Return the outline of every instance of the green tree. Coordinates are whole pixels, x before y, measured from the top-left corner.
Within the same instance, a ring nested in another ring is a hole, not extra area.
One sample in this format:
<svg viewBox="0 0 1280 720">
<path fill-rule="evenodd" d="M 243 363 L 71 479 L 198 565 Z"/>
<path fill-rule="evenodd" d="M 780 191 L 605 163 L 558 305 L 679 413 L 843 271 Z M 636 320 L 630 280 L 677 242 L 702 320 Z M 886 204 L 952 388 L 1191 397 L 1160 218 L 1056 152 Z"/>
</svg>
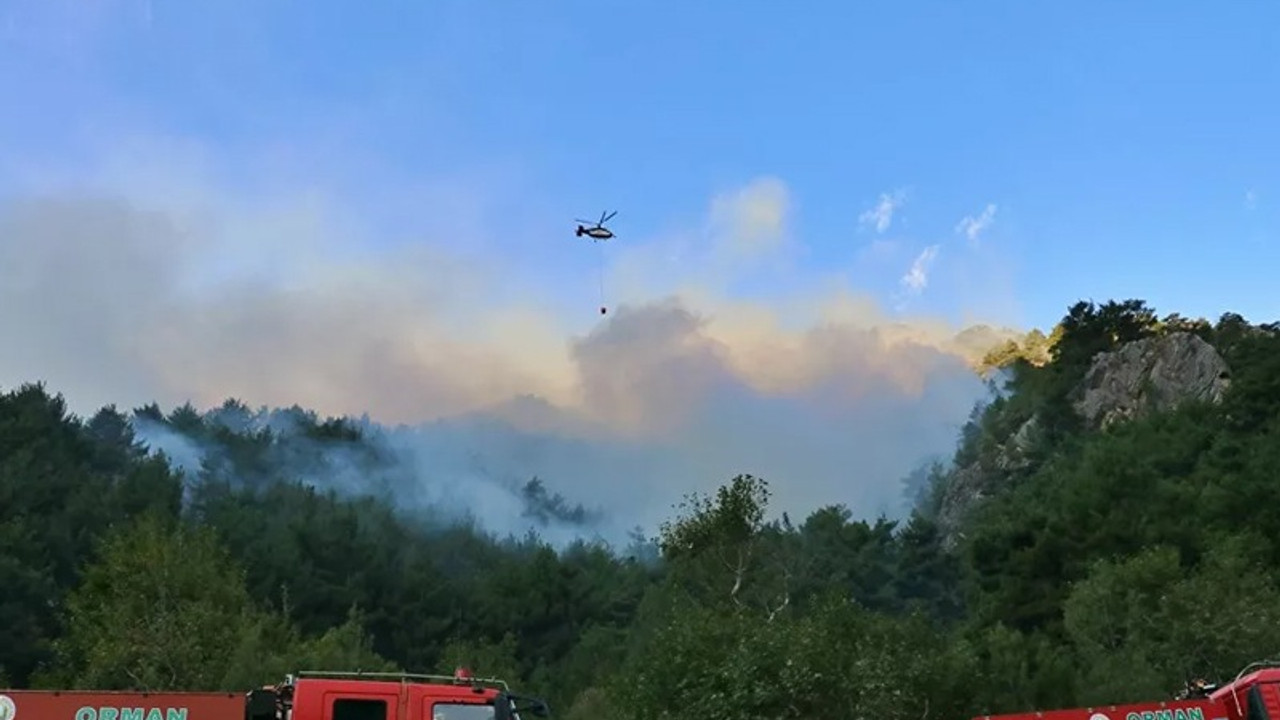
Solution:
<svg viewBox="0 0 1280 720">
<path fill-rule="evenodd" d="M 738 475 L 717 490 L 714 499 L 692 494 L 680 505 L 685 514 L 662 525 L 659 546 L 664 559 L 670 566 L 673 579 L 697 594 L 701 601 L 716 604 L 723 602 L 742 608 L 750 604 L 768 608 L 771 615 L 789 604 L 791 570 L 777 540 L 778 528 L 767 528 L 764 519 L 770 494 L 767 481 L 750 475 Z"/>
<path fill-rule="evenodd" d="M 451 675 L 459 668 L 466 668 L 478 677 L 498 678 L 514 684 L 519 684 L 525 675 L 517 658 L 517 637 L 512 633 L 508 632 L 497 642 L 477 640 L 457 639 L 447 645 L 442 653 L 440 662 L 437 667 L 437 672 Z"/>
<path fill-rule="evenodd" d="M 246 630 L 259 620 L 243 582 L 243 572 L 207 529 L 186 527 L 150 513 L 110 534 L 101 545 L 98 560 L 86 570 L 83 584 L 68 597 L 68 632 L 62 643 L 64 677 L 72 677 L 77 687 L 109 689 L 130 688 L 158 691 L 192 688 L 222 689 L 228 662 Z"/>
<path fill-rule="evenodd" d="M 1225 678 L 1250 662 L 1270 657 L 1280 642 L 1280 597 L 1274 576 L 1255 537 L 1233 536 L 1220 539 L 1197 567 L 1188 572 L 1175 548 L 1157 545 L 1124 559 L 1096 562 L 1088 578 L 1077 585 L 1065 604 L 1066 628 L 1082 662 L 1082 703 L 1132 702 L 1172 694 L 1190 677 Z"/>
<path fill-rule="evenodd" d="M 175 517 L 181 497 L 181 484 L 162 462 L 145 459 L 119 415 L 109 408 L 97 413 L 87 426 L 69 413 L 63 397 L 49 393 L 41 383 L 31 383 L 0 395 L 0 588 L 0 659 L 15 684 L 27 685 L 33 672 L 51 659 L 52 641 L 63 632 L 60 609 L 66 593 L 80 581 L 81 564 L 101 534 L 113 523 L 145 510 Z"/>
<path fill-rule="evenodd" d="M 959 646 L 969 648 L 977 665 L 970 676 L 982 679 L 974 685 L 972 703 L 967 715 L 1008 713 L 1032 710 L 1070 707 L 1077 704 L 1075 659 L 1069 647 L 1039 631 L 1021 632 L 999 621 L 971 628 L 956 641 Z"/>
</svg>

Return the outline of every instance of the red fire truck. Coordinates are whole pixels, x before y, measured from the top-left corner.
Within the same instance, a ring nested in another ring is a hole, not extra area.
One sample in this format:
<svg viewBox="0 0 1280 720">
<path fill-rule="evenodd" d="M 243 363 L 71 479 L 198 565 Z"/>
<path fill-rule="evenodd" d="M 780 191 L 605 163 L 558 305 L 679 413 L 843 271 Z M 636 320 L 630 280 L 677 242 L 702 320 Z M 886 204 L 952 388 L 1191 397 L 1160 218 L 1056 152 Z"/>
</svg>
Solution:
<svg viewBox="0 0 1280 720">
<path fill-rule="evenodd" d="M 465 668 L 451 676 L 387 673 L 301 672 L 287 677 L 284 682 L 240 693 L 178 692 L 135 692 L 0 690 L 0 720 L 519 720 L 523 716 L 547 717 L 550 713 L 544 700 L 513 694 L 502 680 L 474 678 Z"/>
<path fill-rule="evenodd" d="M 978 717 L 973 720 L 1280 720 L 1280 668 L 1271 663 L 1255 663 L 1242 670 L 1233 681 L 1220 687 L 1201 682 L 1190 686 L 1180 699 L 1169 701 L 1141 703 L 1048 711 L 1035 711 Z"/>
</svg>

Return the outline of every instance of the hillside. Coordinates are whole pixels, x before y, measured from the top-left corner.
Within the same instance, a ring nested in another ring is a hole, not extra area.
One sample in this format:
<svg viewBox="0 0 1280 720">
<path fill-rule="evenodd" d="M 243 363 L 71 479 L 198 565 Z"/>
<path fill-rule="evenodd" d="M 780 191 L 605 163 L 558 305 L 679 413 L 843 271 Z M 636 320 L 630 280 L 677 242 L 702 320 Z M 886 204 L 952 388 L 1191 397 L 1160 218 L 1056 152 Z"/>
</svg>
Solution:
<svg viewBox="0 0 1280 720">
<path fill-rule="evenodd" d="M 105 408 L 87 419 L 70 416 L 55 389 L 29 384 L 0 395 L 0 608 L 0 685 L 243 688 L 303 665 L 448 670 L 461 661 L 549 696 L 556 715 L 577 718 L 765 718 L 846 715 L 966 718 L 979 712 L 1166 697 L 1191 674 L 1220 678 L 1280 647 L 1280 513 L 1270 501 L 1280 444 L 1280 329 L 1227 314 L 1214 323 L 1159 316 L 1140 301 L 1074 305 L 1050 334 L 1034 333 L 987 355 L 994 398 L 974 413 L 951 458 L 928 475 L 920 508 L 902 523 L 860 518 L 862 510 L 835 506 L 771 523 L 767 478 L 727 477 L 718 494 L 690 498 L 651 541 L 637 536 L 629 547 L 491 534 L 428 503 L 390 502 L 414 483 L 369 424 L 290 409 L 259 413 L 234 400 L 210 411 Z M 519 487 L 525 515 L 539 528 L 589 526 L 590 513 L 531 477 Z M 158 454 L 140 440 L 167 438 Z"/>
</svg>

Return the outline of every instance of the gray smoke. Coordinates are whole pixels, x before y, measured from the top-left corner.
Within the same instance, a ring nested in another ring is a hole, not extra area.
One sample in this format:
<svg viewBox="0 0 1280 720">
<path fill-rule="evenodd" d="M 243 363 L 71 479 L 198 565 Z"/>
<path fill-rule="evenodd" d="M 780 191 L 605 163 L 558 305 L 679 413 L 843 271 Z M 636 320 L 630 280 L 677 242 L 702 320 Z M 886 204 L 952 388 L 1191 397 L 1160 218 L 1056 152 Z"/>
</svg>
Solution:
<svg viewBox="0 0 1280 720">
<path fill-rule="evenodd" d="M 447 508 L 497 532 L 521 532 L 532 524 L 549 537 L 600 536 L 621 543 L 636 524 L 652 531 L 686 492 L 709 492 L 740 471 L 764 476 L 775 487 L 775 511 L 803 515 L 822 504 L 845 503 L 861 516 L 902 512 L 903 480 L 923 458 L 951 451 L 959 427 L 985 389 L 968 365 L 977 353 L 1010 333 L 982 327 L 961 330 L 937 321 L 891 319 L 845 288 L 810 290 L 774 304 L 742 301 L 726 290 L 741 273 L 761 274 L 772 253 L 787 252 L 785 192 L 776 184 L 713 207 L 723 234 L 708 246 L 688 245 L 684 257 L 660 273 L 648 273 L 672 247 L 640 240 L 610 258 L 609 276 L 620 304 L 595 326 L 577 327 L 556 310 L 555 288 L 538 287 L 534 269 L 519 277 L 523 293 L 509 291 L 519 267 L 476 252 L 465 254 L 437 240 L 383 247 L 354 230 L 332 203 L 309 196 L 244 200 L 176 179 L 156 192 L 155 183 L 104 185 L 115 190 L 76 192 L 59 187 L 0 200 L 0 330 L 8 340 L 0 359 L 0 386 L 42 379 L 82 414 L 107 404 L 216 407 L 232 396 L 255 406 L 301 406 L 328 415 L 368 416 L 381 423 L 378 439 L 394 462 L 394 494 L 404 502 Z M 308 471 L 321 484 L 358 492 L 373 482 L 361 465 L 336 454 Z M 526 485 L 534 476 L 542 483 L 535 490 L 585 508 L 579 522 L 530 517 Z M 207 449 L 141 424 L 141 434 L 186 467 L 208 461 Z"/>
</svg>

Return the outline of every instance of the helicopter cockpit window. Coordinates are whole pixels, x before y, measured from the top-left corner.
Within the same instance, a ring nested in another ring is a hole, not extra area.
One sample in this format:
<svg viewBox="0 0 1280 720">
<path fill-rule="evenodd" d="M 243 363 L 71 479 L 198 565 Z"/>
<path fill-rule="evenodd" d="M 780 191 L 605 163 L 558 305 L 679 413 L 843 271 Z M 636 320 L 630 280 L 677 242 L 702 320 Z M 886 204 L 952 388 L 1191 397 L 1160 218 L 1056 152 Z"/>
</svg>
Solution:
<svg viewBox="0 0 1280 720">
<path fill-rule="evenodd" d="M 432 705 L 432 720 L 493 720 L 495 714 L 494 707 L 490 704 L 444 703 L 437 702 Z"/>
</svg>

